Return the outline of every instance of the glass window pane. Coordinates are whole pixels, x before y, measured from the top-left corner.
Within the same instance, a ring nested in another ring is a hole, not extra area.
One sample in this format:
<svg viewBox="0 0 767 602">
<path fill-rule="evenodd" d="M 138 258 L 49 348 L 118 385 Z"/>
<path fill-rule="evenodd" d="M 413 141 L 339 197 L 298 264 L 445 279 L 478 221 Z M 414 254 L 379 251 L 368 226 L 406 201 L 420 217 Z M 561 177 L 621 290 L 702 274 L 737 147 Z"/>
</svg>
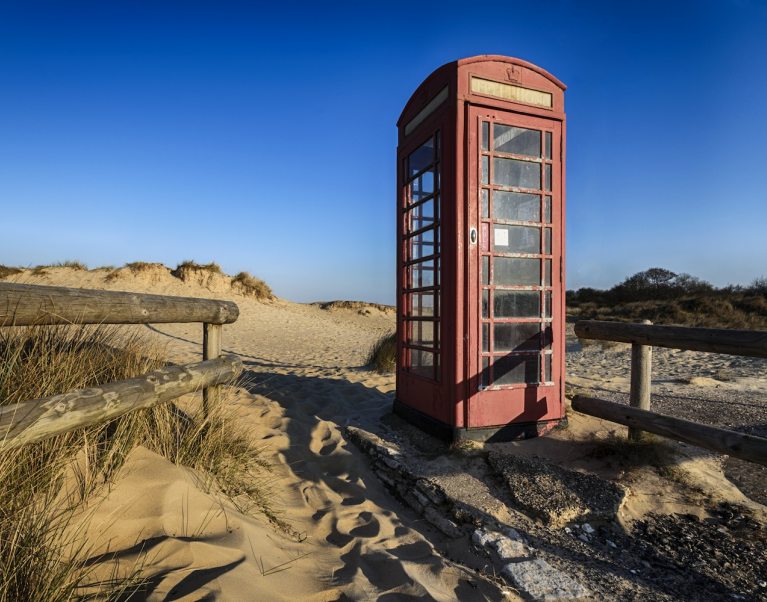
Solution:
<svg viewBox="0 0 767 602">
<path fill-rule="evenodd" d="M 545 318 L 552 318 L 552 294 L 549 290 L 545 294 Z"/>
<path fill-rule="evenodd" d="M 552 191 L 552 166 L 549 164 L 545 164 L 545 191 Z"/>
<path fill-rule="evenodd" d="M 497 289 L 494 292 L 494 318 L 501 318 L 530 317 L 539 317 L 541 312 L 540 303 L 540 293 L 536 291 L 512 291 Z"/>
<path fill-rule="evenodd" d="M 545 286 L 551 286 L 552 282 L 552 276 L 551 272 L 552 268 L 552 262 L 550 259 L 546 259 L 544 267 L 545 269 L 544 282 Z"/>
<path fill-rule="evenodd" d="M 498 385 L 504 385 L 522 383 L 536 383 L 540 381 L 539 370 L 539 355 L 507 355 L 509 356 L 498 357 L 494 359 L 493 368 L 493 384 Z"/>
<path fill-rule="evenodd" d="M 434 346 L 436 339 L 436 335 L 435 322 L 429 321 L 413 321 L 409 323 L 410 325 L 410 342 L 414 344 L 429 346 Z"/>
<path fill-rule="evenodd" d="M 540 259 L 523 258 L 495 257 L 493 264 L 493 280 L 495 285 L 529 285 L 540 286 Z"/>
<path fill-rule="evenodd" d="M 415 231 L 434 223 L 435 215 L 435 199 L 432 198 L 417 206 L 409 210 L 406 215 L 406 229 L 409 233 Z"/>
<path fill-rule="evenodd" d="M 541 327 L 540 323 L 494 323 L 494 352 L 509 351 L 514 351 L 537 350 L 541 348 Z"/>
<path fill-rule="evenodd" d="M 408 156 L 408 177 L 411 177 L 434 162 L 434 139 L 430 137 L 430 139 Z"/>
<path fill-rule="evenodd" d="M 535 194 L 503 191 L 494 191 L 493 198 L 493 218 L 497 220 L 524 221 L 540 222 L 540 196 Z"/>
<path fill-rule="evenodd" d="M 488 150 L 489 134 L 489 122 L 482 122 L 482 139 L 481 146 L 482 150 Z"/>
<path fill-rule="evenodd" d="M 489 306 L 489 289 L 483 289 L 482 302 L 482 318 L 488 318 Z"/>
<path fill-rule="evenodd" d="M 418 288 L 435 286 L 437 282 L 436 275 L 435 264 L 435 260 L 430 260 L 414 264 L 413 264 L 408 267 L 410 273 L 409 284 L 410 288 Z"/>
<path fill-rule="evenodd" d="M 552 197 L 548 195 L 544 197 L 544 219 L 545 223 L 551 223 L 551 217 Z"/>
<path fill-rule="evenodd" d="M 415 179 L 409 184 L 410 188 L 410 202 L 415 203 L 420 201 L 434 193 L 434 174 L 433 169 L 425 172 Z"/>
<path fill-rule="evenodd" d="M 485 252 L 489 252 L 489 224 L 484 221 L 481 225 L 481 235 L 480 242 L 481 250 Z"/>
<path fill-rule="evenodd" d="M 545 132 L 545 158 L 551 160 L 552 158 L 552 132 Z"/>
<path fill-rule="evenodd" d="M 411 359 L 410 370 L 413 373 L 430 378 L 434 378 L 435 354 L 431 352 L 421 350 L 411 349 L 410 352 Z"/>
<path fill-rule="evenodd" d="M 409 259 L 412 260 L 432 255 L 436 252 L 435 241 L 435 231 L 433 227 L 414 236 L 409 239 Z"/>
<path fill-rule="evenodd" d="M 489 357 L 482 357 L 481 387 L 488 387 L 490 383 L 490 378 Z"/>
<path fill-rule="evenodd" d="M 489 160 L 489 156 L 482 156 L 481 161 L 481 184 L 488 184 Z"/>
<path fill-rule="evenodd" d="M 490 283 L 489 257 L 490 256 L 482 256 L 482 285 L 489 285 Z"/>
<path fill-rule="evenodd" d="M 540 189 L 541 167 L 540 163 L 506 158 L 493 157 L 493 184 L 501 186 L 534 189 Z"/>
<path fill-rule="evenodd" d="M 551 254 L 551 228 L 544 228 L 544 243 L 543 254 Z"/>
<path fill-rule="evenodd" d="M 435 295 L 432 293 L 413 293 L 409 295 L 411 303 L 410 305 L 411 309 L 410 315 L 416 317 L 430 317 L 436 315 L 435 300 Z"/>
<path fill-rule="evenodd" d="M 482 326 L 482 349 L 485 353 L 489 351 L 489 334 L 490 332 L 488 323 L 484 323 Z"/>
<path fill-rule="evenodd" d="M 549 322 L 543 329 L 542 334 L 542 342 L 541 344 L 543 349 L 550 349 L 553 342 L 553 331 L 552 327 Z"/>
<path fill-rule="evenodd" d="M 481 217 L 485 219 L 489 217 L 489 193 L 488 189 L 483 188 L 480 193 L 481 197 Z"/>
<path fill-rule="evenodd" d="M 544 381 L 548 382 L 552 381 L 552 354 L 544 354 Z"/>
<path fill-rule="evenodd" d="M 507 126 L 500 124 L 494 124 L 493 133 L 493 151 L 530 156 L 536 158 L 541 156 L 541 138 L 540 131 L 516 127 Z"/>
<path fill-rule="evenodd" d="M 523 226 L 511 226 L 500 224 L 495 224 L 493 228 L 494 232 L 494 242 L 493 251 L 501 253 L 525 253 L 536 254 L 540 253 L 541 245 L 541 231 L 539 227 Z"/>
</svg>

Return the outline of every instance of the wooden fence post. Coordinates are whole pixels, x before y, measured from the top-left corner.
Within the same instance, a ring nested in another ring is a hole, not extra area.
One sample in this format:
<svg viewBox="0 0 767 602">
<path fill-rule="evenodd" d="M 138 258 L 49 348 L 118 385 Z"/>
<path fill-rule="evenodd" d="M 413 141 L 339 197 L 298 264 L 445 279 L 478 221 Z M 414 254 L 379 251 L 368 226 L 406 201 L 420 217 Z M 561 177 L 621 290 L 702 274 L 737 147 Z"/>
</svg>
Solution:
<svg viewBox="0 0 767 602">
<path fill-rule="evenodd" d="M 220 357 L 222 352 L 221 347 L 222 324 L 203 323 L 203 361 L 211 360 Z M 220 392 L 218 385 L 203 389 L 203 410 L 205 417 L 208 417 L 210 406 L 218 401 L 218 396 Z"/>
<path fill-rule="evenodd" d="M 652 346 L 633 343 L 631 350 L 630 400 L 630 406 L 644 410 L 650 411 L 651 389 L 652 357 Z M 632 441 L 638 442 L 642 440 L 644 431 L 633 427 L 629 427 L 628 437 Z M 642 320 L 643 324 L 652 324 L 651 320 Z"/>
</svg>

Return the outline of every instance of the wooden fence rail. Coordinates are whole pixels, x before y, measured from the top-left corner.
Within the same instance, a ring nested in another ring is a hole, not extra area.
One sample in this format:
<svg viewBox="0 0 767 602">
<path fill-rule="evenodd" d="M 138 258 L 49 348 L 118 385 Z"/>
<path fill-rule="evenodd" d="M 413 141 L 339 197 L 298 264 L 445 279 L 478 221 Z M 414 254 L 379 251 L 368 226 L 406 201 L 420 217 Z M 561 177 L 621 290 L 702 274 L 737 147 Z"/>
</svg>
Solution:
<svg viewBox="0 0 767 602">
<path fill-rule="evenodd" d="M 112 324 L 189 323 L 228 324 L 238 320 L 239 310 L 235 302 L 216 300 L 133 293 L 5 283 L 0 283 L 0 326 L 48 325 L 63 324 Z"/>
<path fill-rule="evenodd" d="M 572 405 L 574 410 L 628 426 L 630 439 L 641 440 L 643 430 L 758 463 L 767 465 L 767 439 L 650 412 L 652 346 L 755 357 L 767 357 L 767 331 L 717 329 L 654 325 L 647 321 L 640 323 L 625 323 L 601 321 L 580 321 L 575 324 L 575 332 L 578 338 L 632 343 L 630 406 L 584 396 L 575 396 Z"/>
<path fill-rule="evenodd" d="M 100 387 L 75 391 L 49 398 L 28 401 L 0 408 L 0 450 L 25 444 L 116 417 L 135 409 L 151 406 L 202 388 L 204 412 L 218 392 L 218 386 L 238 376 L 243 368 L 237 356 L 222 356 L 222 325 L 232 323 L 238 319 L 239 307 L 233 302 L 219 300 L 109 291 L 4 283 L 0 283 L 0 326 L 14 326 L 76 324 L 126 324 L 203 323 L 203 362 L 181 366 L 164 368 L 141 377 L 104 385 Z"/>
<path fill-rule="evenodd" d="M 46 398 L 22 402 L 0 408 L 0 451 L 38 441 L 82 427 L 113 419 L 134 410 L 149 407 L 210 386 L 229 382 L 242 372 L 242 363 L 238 357 L 229 355 L 193 364 L 165 367 L 142 376 L 97 387 L 78 390 Z"/>
<path fill-rule="evenodd" d="M 702 328 L 602 321 L 578 321 L 575 325 L 575 334 L 582 339 L 613 341 L 644 345 L 673 348 L 687 350 L 767 358 L 767 331 Z"/>
<path fill-rule="evenodd" d="M 628 406 L 605 400 L 577 395 L 572 400 L 572 408 L 577 411 L 603 419 L 657 434 L 663 436 L 767 466 L 767 439 L 716 427 L 709 426 L 686 420 Z"/>
</svg>

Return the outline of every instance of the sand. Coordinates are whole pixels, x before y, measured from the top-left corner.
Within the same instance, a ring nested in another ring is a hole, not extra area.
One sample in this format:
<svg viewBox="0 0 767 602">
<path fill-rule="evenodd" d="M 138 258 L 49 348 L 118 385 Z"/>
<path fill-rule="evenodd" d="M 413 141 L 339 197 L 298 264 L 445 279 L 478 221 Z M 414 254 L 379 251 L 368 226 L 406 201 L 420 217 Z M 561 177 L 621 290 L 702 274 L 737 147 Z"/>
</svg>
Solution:
<svg viewBox="0 0 767 602">
<path fill-rule="evenodd" d="M 390 411 L 395 378 L 362 368 L 367 350 L 377 338 L 394 329 L 394 315 L 380 308 L 330 309 L 278 300 L 260 302 L 233 290 L 224 276 L 201 274 L 184 282 L 159 265 L 136 275 L 125 269 L 106 281 L 107 271 L 54 268 L 36 276 L 27 271 L 6 280 L 17 282 L 235 300 L 241 310 L 238 322 L 224 327 L 223 349 L 243 358 L 245 383 L 231 401 L 255 441 L 263 443 L 274 464 L 276 506 L 295 532 L 294 536 L 276 530 L 263 516 L 243 514 L 219 497 L 206 493 L 200 476 L 139 447 L 133 451 L 113 486 L 91 505 L 83 522 L 83 535 L 94 554 L 117 554 L 127 571 L 138 561 L 149 580 L 149 600 L 324 600 L 419 599 L 456 600 L 518 599 L 515 593 L 490 576 L 481 575 L 447 559 L 434 547 L 439 538 L 423 519 L 394 499 L 370 470 L 366 457 L 343 438 L 344 425 L 373 426 Z M 673 392 L 711 390 L 741 394 L 765 381 L 754 364 L 725 365 L 720 357 L 701 354 L 664 363 L 656 384 Z M 570 428 L 553 438 L 509 446 L 522 455 L 539 455 L 579 470 L 588 470 L 620 480 L 614 466 L 594 460 L 576 440 L 598 442 L 622 432 L 623 427 L 583 416 L 571 417 Z M 594 347 L 582 352 L 576 349 L 568 361 L 568 382 L 581 390 L 626 393 L 629 379 L 620 349 Z M 624 521 L 637 520 L 649 512 L 698 512 L 703 498 L 679 497 L 678 483 L 642 472 L 641 481 L 628 483 L 633 492 L 622 509 Z M 166 344 L 173 362 L 197 361 L 201 357 L 202 326 L 194 324 L 140 327 Z M 692 455 L 684 470 L 722 499 L 757 507 L 722 475 L 721 463 Z M 734 377 L 729 371 L 744 368 Z"/>
<path fill-rule="evenodd" d="M 173 464 L 142 447 L 134 450 L 109 491 L 92 503 L 82 532 L 93 554 L 117 554 L 125 571 L 139 563 L 150 581 L 148 600 L 340 600 L 402 599 L 477 600 L 504 598 L 501 587 L 440 555 L 427 537 L 434 529 L 388 494 L 359 451 L 344 440 L 341 430 L 345 424 L 365 425 L 390 411 L 394 378 L 360 368 L 371 343 L 394 327 L 394 315 L 375 308 L 364 310 L 332 309 L 283 301 L 260 302 L 229 291 L 225 281 L 182 282 L 160 267 L 139 275 L 128 274 L 105 283 L 105 271 L 85 271 L 57 268 L 37 277 L 27 272 L 6 280 L 24 283 L 148 292 L 158 294 L 234 299 L 241 311 L 237 323 L 223 327 L 223 349 L 242 357 L 247 384 L 233 402 L 255 441 L 264 443 L 275 465 L 273 487 L 279 498 L 275 505 L 299 537 L 279 532 L 264 517 L 244 515 L 220 498 L 205 493 L 198 474 Z M 148 332 L 167 343 L 172 361 L 199 361 L 203 331 L 200 324 L 147 326 Z"/>
</svg>

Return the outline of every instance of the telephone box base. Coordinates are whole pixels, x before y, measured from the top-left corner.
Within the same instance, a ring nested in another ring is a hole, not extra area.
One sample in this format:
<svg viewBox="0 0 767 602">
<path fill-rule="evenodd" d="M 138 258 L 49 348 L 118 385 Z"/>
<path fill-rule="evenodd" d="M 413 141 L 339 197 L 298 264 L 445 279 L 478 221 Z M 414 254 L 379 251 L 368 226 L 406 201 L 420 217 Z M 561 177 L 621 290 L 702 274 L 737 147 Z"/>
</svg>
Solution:
<svg viewBox="0 0 767 602">
<path fill-rule="evenodd" d="M 443 440 L 452 441 L 470 441 L 496 443 L 536 437 L 547 433 L 559 426 L 566 426 L 567 422 L 566 416 L 561 419 L 523 423 L 512 423 L 486 427 L 464 428 L 457 428 L 446 424 L 395 399 L 393 406 L 393 413 L 427 433 Z"/>
</svg>

